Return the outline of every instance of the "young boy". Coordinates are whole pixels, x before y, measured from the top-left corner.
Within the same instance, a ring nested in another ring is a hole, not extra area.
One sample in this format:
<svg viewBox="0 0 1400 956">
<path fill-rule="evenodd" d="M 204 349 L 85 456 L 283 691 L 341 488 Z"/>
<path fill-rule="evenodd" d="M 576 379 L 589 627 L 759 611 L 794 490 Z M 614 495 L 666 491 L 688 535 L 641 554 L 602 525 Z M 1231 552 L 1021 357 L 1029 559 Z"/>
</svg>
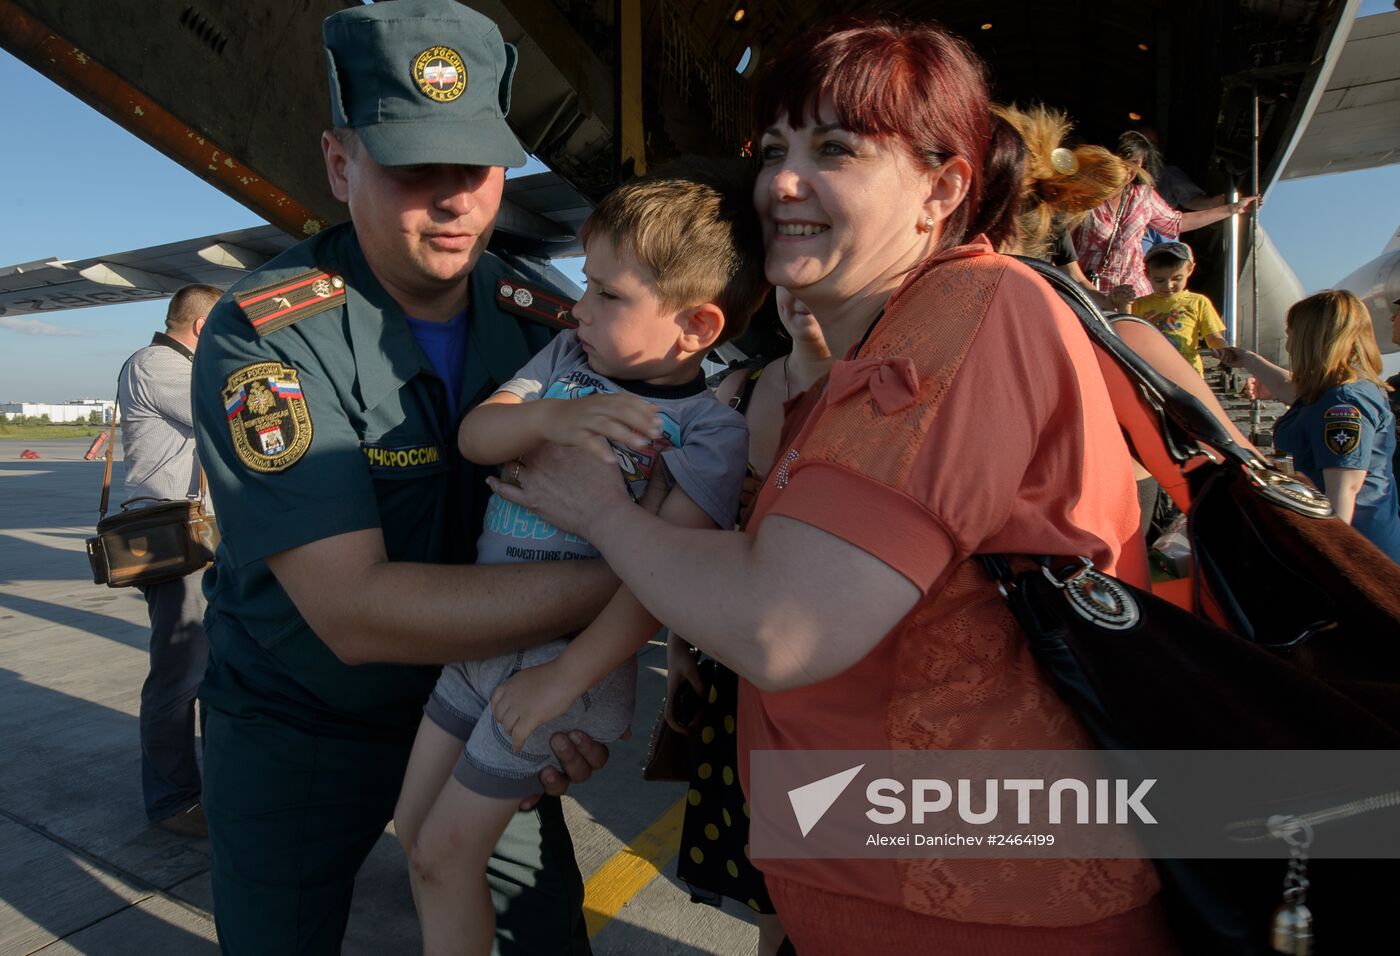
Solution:
<svg viewBox="0 0 1400 956">
<path fill-rule="evenodd" d="M 482 464 L 509 463 L 545 442 L 577 445 L 606 438 L 634 497 L 640 498 L 659 461 L 673 484 L 661 505 L 660 516 L 689 527 L 732 527 L 747 462 L 747 428 L 741 415 L 715 400 L 706 388 L 701 363 L 709 349 L 741 334 L 769 289 L 763 276 L 763 250 L 747 174 L 695 166 L 691 171 L 630 182 L 607 196 L 582 226 L 587 290 L 572 311 L 579 328 L 562 334 L 460 423 L 459 448 L 465 458 Z M 521 799 L 539 790 L 537 775 L 546 764 L 558 767 L 547 742 L 553 732 L 581 729 L 600 741 L 615 740 L 630 724 L 634 705 L 636 653 L 659 625 L 624 587 L 584 632 L 502 657 L 447 665 L 425 709 L 395 814 L 396 832 L 408 853 L 426 953 L 489 953 L 494 933 L 494 912 L 484 873 L 489 855 Z M 523 509 L 493 495 L 477 549 L 481 564 L 598 557 L 587 541 L 562 532 Z"/>
<path fill-rule="evenodd" d="M 1204 378 L 1204 371 L 1199 352 L 1199 340 L 1203 338 L 1210 349 L 1223 349 L 1227 344 L 1221 333 L 1225 331 L 1224 325 L 1208 297 L 1186 290 L 1186 283 L 1195 266 L 1192 250 L 1185 242 L 1171 241 L 1155 245 L 1145 256 L 1145 271 L 1154 293 L 1135 299 L 1130 306 L 1130 313 L 1147 319 L 1167 337 Z"/>
</svg>

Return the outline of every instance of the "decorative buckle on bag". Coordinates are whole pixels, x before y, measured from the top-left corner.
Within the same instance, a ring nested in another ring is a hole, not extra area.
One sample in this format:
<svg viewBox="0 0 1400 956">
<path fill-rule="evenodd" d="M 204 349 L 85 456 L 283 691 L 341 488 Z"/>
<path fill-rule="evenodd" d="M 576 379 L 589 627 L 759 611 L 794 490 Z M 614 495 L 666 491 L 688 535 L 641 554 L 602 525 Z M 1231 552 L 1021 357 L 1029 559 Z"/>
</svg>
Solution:
<svg viewBox="0 0 1400 956">
<path fill-rule="evenodd" d="M 1082 618 L 1105 629 L 1120 631 L 1129 630 L 1138 624 L 1141 614 L 1138 604 L 1132 595 L 1119 581 L 1096 570 L 1088 557 L 1080 556 L 1081 565 L 1069 571 L 1067 575 L 1059 577 L 1046 566 L 1042 570 L 1047 579 L 1064 594 L 1072 609 Z"/>
<path fill-rule="evenodd" d="M 1077 581 L 1083 575 L 1093 569 L 1093 561 L 1085 556 L 1078 556 L 1080 565 L 1070 570 L 1062 577 L 1058 577 L 1047 564 L 1042 566 L 1042 572 L 1050 583 L 1059 589 L 1063 589 Z"/>
<path fill-rule="evenodd" d="M 1330 501 L 1325 495 L 1294 477 L 1261 462 L 1257 462 L 1245 470 L 1252 484 L 1263 496 L 1296 512 L 1309 517 L 1324 518 L 1333 516 L 1334 511 Z"/>
</svg>

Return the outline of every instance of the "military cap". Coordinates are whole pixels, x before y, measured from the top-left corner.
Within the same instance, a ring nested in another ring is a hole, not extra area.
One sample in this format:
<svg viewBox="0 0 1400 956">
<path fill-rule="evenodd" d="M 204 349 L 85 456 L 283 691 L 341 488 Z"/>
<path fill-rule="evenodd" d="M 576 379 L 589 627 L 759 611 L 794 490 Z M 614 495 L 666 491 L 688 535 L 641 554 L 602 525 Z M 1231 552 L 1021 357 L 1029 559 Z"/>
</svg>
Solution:
<svg viewBox="0 0 1400 956">
<path fill-rule="evenodd" d="M 497 26 L 491 19 L 452 0 L 397 0 L 346 9 L 325 19 L 323 27 L 334 126 L 352 128 L 377 163 L 388 166 L 442 163 L 514 167 L 524 165 L 525 153 L 505 120 L 517 58 L 516 47 L 504 42 Z"/>
</svg>

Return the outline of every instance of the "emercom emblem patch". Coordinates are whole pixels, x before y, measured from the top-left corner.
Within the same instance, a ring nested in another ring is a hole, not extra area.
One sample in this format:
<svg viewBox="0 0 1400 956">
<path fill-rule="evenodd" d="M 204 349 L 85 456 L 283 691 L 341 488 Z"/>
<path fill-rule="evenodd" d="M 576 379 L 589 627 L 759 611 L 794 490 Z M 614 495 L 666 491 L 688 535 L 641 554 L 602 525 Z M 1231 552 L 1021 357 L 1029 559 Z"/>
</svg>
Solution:
<svg viewBox="0 0 1400 956">
<path fill-rule="evenodd" d="M 422 93 L 435 102 L 450 102 L 460 97 L 467 87 L 468 77 L 464 62 L 456 51 L 447 46 L 434 46 L 420 53 L 412 63 L 412 74 L 415 82 Z"/>
<path fill-rule="evenodd" d="M 1360 421 L 1355 420 L 1327 421 L 1324 426 L 1324 437 L 1327 447 L 1336 455 L 1340 456 L 1349 454 L 1358 447 L 1361 435 Z"/>
<path fill-rule="evenodd" d="M 235 452 L 244 465 L 257 472 L 272 473 L 283 471 L 299 461 L 311 444 L 313 431 L 312 424 L 296 371 L 275 361 L 244 366 L 228 377 L 222 395 Z"/>
<path fill-rule="evenodd" d="M 1327 447 L 1333 454 L 1340 456 L 1349 454 L 1357 448 L 1360 442 L 1362 414 L 1357 406 L 1349 404 L 1336 404 L 1327 409 L 1324 414 L 1324 440 Z"/>
</svg>

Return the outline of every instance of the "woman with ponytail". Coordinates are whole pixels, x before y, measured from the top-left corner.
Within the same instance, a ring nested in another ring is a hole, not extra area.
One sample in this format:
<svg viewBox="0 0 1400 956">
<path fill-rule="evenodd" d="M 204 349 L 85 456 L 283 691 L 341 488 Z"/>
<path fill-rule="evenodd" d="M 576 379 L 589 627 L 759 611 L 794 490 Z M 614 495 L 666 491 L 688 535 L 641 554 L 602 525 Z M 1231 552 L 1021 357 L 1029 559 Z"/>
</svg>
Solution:
<svg viewBox="0 0 1400 956">
<path fill-rule="evenodd" d="M 1252 196 L 1202 210 L 1175 211 L 1156 191 L 1151 167 L 1160 163 L 1155 147 L 1142 133 L 1130 129 L 1119 139 L 1119 157 L 1127 164 L 1133 176 L 1120 192 L 1091 211 L 1083 220 L 1074 234 L 1074 242 L 1089 275 L 1099 289 L 1113 300 L 1119 311 L 1125 311 L 1133 298 L 1148 295 L 1152 290 L 1143 268 L 1144 238 L 1150 228 L 1169 239 L 1245 212 L 1260 197 Z"/>
<path fill-rule="evenodd" d="M 754 849 L 793 823 L 787 795 L 777 784 L 755 791 L 756 751 L 1093 749 L 1087 732 L 1044 680 L 1014 619 L 974 554 L 1086 555 L 1101 569 L 1143 586 L 1147 577 L 1131 464 L 1089 341 L 1072 312 L 1028 267 L 995 251 L 1017 233 L 1023 151 L 1015 130 L 991 113 L 983 67 L 967 45 L 934 24 L 862 19 L 838 21 L 798 39 L 775 57 L 757 90 L 759 172 L 754 197 L 766 235 L 766 276 L 810 307 L 836 360 L 827 376 L 789 403 L 778 456 L 742 532 L 684 531 L 631 506 L 614 473 L 572 449 L 545 449 L 520 471 L 520 486 L 497 491 L 589 539 L 655 616 L 739 674 L 738 743 L 738 775 L 754 813 Z M 1143 860 L 762 858 L 753 854 L 799 956 L 886 953 L 1156 954 L 1169 952 L 1152 864 Z"/>
<path fill-rule="evenodd" d="M 999 250 L 1048 260 L 1078 283 L 1101 308 L 1113 309 L 1115 304 L 1098 290 L 1081 269 L 1071 233 L 1091 211 L 1122 190 L 1130 177 L 1128 166 L 1106 148 L 1090 145 L 1069 148 L 1065 143 L 1072 126 L 1067 114 L 1039 105 L 1023 110 L 1013 105 L 994 107 L 994 112 L 1018 132 L 1025 148 L 1022 204 L 1014 240 Z"/>
<path fill-rule="evenodd" d="M 1019 254 L 1048 259 L 1057 240 L 1080 224 L 1089 212 L 1122 190 L 1129 180 L 1129 168 L 1111 152 L 1101 146 L 1081 145 L 1072 148 L 1066 145 L 1072 125 L 1067 115 L 1039 104 L 1023 110 L 1013 105 L 995 107 L 994 112 L 1016 130 L 1024 144 L 1023 199 L 1017 222 L 1016 242 Z"/>
</svg>

